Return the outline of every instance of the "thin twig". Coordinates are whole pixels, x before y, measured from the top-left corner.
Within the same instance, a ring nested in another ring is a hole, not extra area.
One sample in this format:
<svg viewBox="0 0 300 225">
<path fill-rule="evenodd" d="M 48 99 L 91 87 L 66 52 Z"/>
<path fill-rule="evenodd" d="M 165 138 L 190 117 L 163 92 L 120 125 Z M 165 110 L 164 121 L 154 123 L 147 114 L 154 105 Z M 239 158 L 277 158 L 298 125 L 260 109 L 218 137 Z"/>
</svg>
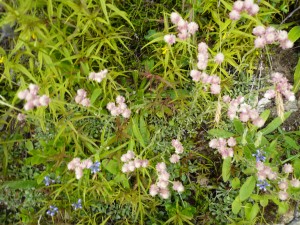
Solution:
<svg viewBox="0 0 300 225">
<path fill-rule="evenodd" d="M 299 7 L 295 9 L 282 21 L 280 25 L 284 23 L 287 19 L 291 17 L 294 13 L 300 9 L 300 5 Z"/>
</svg>

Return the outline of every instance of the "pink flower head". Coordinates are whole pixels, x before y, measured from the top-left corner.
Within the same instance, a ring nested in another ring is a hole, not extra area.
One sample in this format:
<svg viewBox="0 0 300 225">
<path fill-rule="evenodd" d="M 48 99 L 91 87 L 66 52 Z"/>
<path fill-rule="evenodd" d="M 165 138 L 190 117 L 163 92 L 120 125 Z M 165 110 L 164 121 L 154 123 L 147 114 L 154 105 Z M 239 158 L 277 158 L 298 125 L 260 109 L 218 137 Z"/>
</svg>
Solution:
<svg viewBox="0 0 300 225">
<path fill-rule="evenodd" d="M 288 193 L 285 191 L 279 191 L 278 196 L 280 200 L 284 201 L 288 199 Z"/>
<path fill-rule="evenodd" d="M 128 173 L 129 171 L 129 167 L 127 163 L 125 163 L 124 165 L 123 163 L 122 169 L 121 169 L 123 173 Z"/>
<path fill-rule="evenodd" d="M 278 30 L 280 31 L 277 31 L 277 39 L 279 42 L 283 42 L 287 40 L 288 40 L 288 35 L 287 31 L 282 30 Z"/>
<path fill-rule="evenodd" d="M 264 35 L 266 30 L 264 26 L 257 26 L 253 29 L 252 33 L 256 36 L 260 36 Z"/>
<path fill-rule="evenodd" d="M 135 168 L 140 168 L 142 164 L 142 160 L 138 159 L 134 159 L 134 164 Z"/>
<path fill-rule="evenodd" d="M 239 119 L 241 120 L 239 121 L 246 122 L 250 119 L 248 113 L 242 113 L 244 112 L 240 113 Z"/>
<path fill-rule="evenodd" d="M 290 182 L 292 187 L 299 188 L 300 186 L 300 181 L 299 180 L 294 178 L 294 180 L 293 178 Z"/>
<path fill-rule="evenodd" d="M 153 184 L 150 186 L 149 193 L 152 197 L 153 197 L 157 195 L 159 191 L 159 187 L 155 184 Z"/>
<path fill-rule="evenodd" d="M 175 25 L 177 25 L 182 18 L 177 12 L 172 12 L 170 18 L 171 16 L 171 22 Z"/>
<path fill-rule="evenodd" d="M 115 103 L 111 102 L 109 102 L 106 107 L 109 111 L 113 110 L 116 106 Z"/>
<path fill-rule="evenodd" d="M 75 175 L 76 179 L 80 180 L 79 179 L 83 176 L 83 171 L 80 167 L 76 167 L 75 170 Z"/>
<path fill-rule="evenodd" d="M 29 93 L 29 91 L 27 90 L 23 90 L 25 91 L 20 91 L 17 96 L 18 96 L 18 98 L 22 100 L 25 99 L 26 99 L 26 97 Z"/>
<path fill-rule="evenodd" d="M 257 14 L 258 13 L 260 8 L 259 7 L 257 4 L 253 4 L 252 6 L 248 11 L 249 14 L 253 16 Z"/>
<path fill-rule="evenodd" d="M 197 70 L 191 70 L 190 75 L 191 76 L 193 81 L 198 82 L 200 81 L 201 77 L 201 72 Z"/>
<path fill-rule="evenodd" d="M 278 176 L 276 172 L 273 171 L 267 175 L 269 180 L 273 180 L 277 179 Z"/>
<path fill-rule="evenodd" d="M 202 42 L 198 44 L 198 53 L 207 53 L 208 47 L 208 45 L 206 43 Z"/>
<path fill-rule="evenodd" d="M 168 187 L 169 183 L 169 181 L 163 180 L 159 180 L 157 183 L 157 185 L 159 188 L 164 189 Z"/>
<path fill-rule="evenodd" d="M 221 91 L 221 86 L 217 84 L 213 84 L 210 86 L 210 90 L 212 94 L 219 94 Z"/>
<path fill-rule="evenodd" d="M 276 33 L 274 32 L 266 32 L 264 36 L 264 40 L 265 40 L 267 44 L 271 44 L 275 42 L 276 40 Z"/>
<path fill-rule="evenodd" d="M 167 171 L 163 171 L 159 174 L 158 178 L 159 180 L 168 181 L 170 177 L 170 175 Z"/>
<path fill-rule="evenodd" d="M 80 168 L 83 169 L 90 168 L 93 164 L 93 163 L 90 159 L 87 159 L 83 160 L 80 164 Z"/>
<path fill-rule="evenodd" d="M 245 0 L 244 3 L 244 9 L 248 11 L 251 9 L 254 3 L 254 1 L 252 0 Z"/>
<path fill-rule="evenodd" d="M 280 43 L 280 47 L 283 49 L 288 49 L 293 47 L 294 43 L 293 42 L 289 40 L 286 40 Z"/>
<path fill-rule="evenodd" d="M 120 95 L 116 97 L 116 102 L 119 104 L 125 103 L 125 98 L 122 96 Z"/>
<path fill-rule="evenodd" d="M 219 147 L 219 143 L 218 139 L 212 139 L 209 143 L 209 147 L 216 149 Z"/>
<path fill-rule="evenodd" d="M 128 169 L 131 173 L 132 172 L 134 171 L 136 167 L 135 166 L 134 161 L 130 161 L 126 164 L 128 165 Z"/>
<path fill-rule="evenodd" d="M 232 147 L 236 146 L 236 142 L 235 138 L 231 137 L 227 140 L 228 146 Z"/>
<path fill-rule="evenodd" d="M 279 182 L 278 186 L 279 188 L 280 189 L 286 191 L 288 188 L 288 183 L 285 179 L 284 181 Z"/>
<path fill-rule="evenodd" d="M 229 18 L 232 20 L 239 20 L 241 16 L 239 11 L 235 10 L 232 10 L 229 14 Z"/>
<path fill-rule="evenodd" d="M 231 99 L 229 95 L 225 95 L 224 97 L 223 95 L 223 101 L 224 103 L 228 103 L 232 100 Z"/>
<path fill-rule="evenodd" d="M 82 97 L 86 97 L 87 96 L 87 92 L 83 89 L 79 89 L 78 91 L 77 89 L 77 95 Z"/>
<path fill-rule="evenodd" d="M 186 40 L 190 35 L 187 30 L 181 30 L 179 34 L 178 33 L 178 38 L 182 40 Z"/>
<path fill-rule="evenodd" d="M 257 126 L 259 128 L 263 126 L 265 122 L 262 118 L 259 117 L 254 120 L 253 121 L 253 125 Z"/>
<path fill-rule="evenodd" d="M 34 104 L 33 101 L 28 101 L 26 104 L 25 102 L 24 109 L 26 111 L 30 110 L 34 108 Z"/>
<path fill-rule="evenodd" d="M 170 193 L 168 189 L 160 189 L 159 191 L 159 195 L 164 199 L 168 199 L 170 197 Z"/>
<path fill-rule="evenodd" d="M 181 18 L 178 23 L 177 25 L 178 27 L 179 32 L 181 32 L 186 31 L 187 33 L 188 26 L 188 22 L 182 18 Z"/>
<path fill-rule="evenodd" d="M 85 107 L 89 107 L 90 105 L 90 99 L 86 98 L 84 98 L 81 102 L 80 104 Z"/>
<path fill-rule="evenodd" d="M 17 116 L 17 120 L 21 122 L 25 120 L 26 119 L 26 115 L 25 115 L 21 113 L 20 112 Z"/>
<path fill-rule="evenodd" d="M 173 190 L 178 191 L 176 192 L 182 193 L 184 191 L 184 187 L 182 183 L 178 181 L 174 181 L 173 184 Z"/>
<path fill-rule="evenodd" d="M 122 116 L 125 118 L 129 118 L 131 114 L 131 110 L 127 108 L 128 109 L 126 109 L 122 112 Z"/>
<path fill-rule="evenodd" d="M 163 173 L 161 172 L 166 171 L 166 164 L 163 162 L 159 162 L 161 163 L 157 163 L 156 168 L 156 169 L 158 173 Z"/>
<path fill-rule="evenodd" d="M 255 48 L 263 48 L 266 44 L 266 40 L 262 37 L 258 37 L 255 39 L 254 46 L 255 44 Z"/>
<path fill-rule="evenodd" d="M 44 95 L 39 98 L 39 102 L 41 106 L 48 106 L 49 102 L 50 102 L 50 98 L 48 96 Z"/>
<path fill-rule="evenodd" d="M 170 162 L 174 164 L 179 162 L 180 158 L 181 157 L 177 154 L 173 154 L 170 158 L 170 160 L 169 158 Z"/>
<path fill-rule="evenodd" d="M 276 93 L 275 90 L 274 90 L 270 89 L 272 90 L 267 90 L 265 94 L 264 95 L 265 98 L 270 99 L 275 98 Z"/>
<path fill-rule="evenodd" d="M 146 168 L 149 164 L 149 161 L 144 159 L 145 160 L 141 160 L 141 166 L 142 168 Z"/>
<path fill-rule="evenodd" d="M 293 166 L 290 164 L 284 164 L 283 168 L 283 172 L 288 174 L 293 172 Z"/>
<path fill-rule="evenodd" d="M 33 84 L 29 84 L 29 92 L 34 95 L 38 95 L 37 94 L 39 90 L 39 87 L 37 85 Z"/>
<path fill-rule="evenodd" d="M 197 23 L 193 22 L 192 22 L 188 24 L 188 32 L 191 34 L 195 34 L 195 33 L 198 29 L 199 27 Z"/>
<path fill-rule="evenodd" d="M 219 53 L 215 56 L 214 60 L 217 64 L 221 64 L 224 60 L 224 54 L 223 53 Z"/>
<path fill-rule="evenodd" d="M 243 11 L 244 3 L 244 2 L 239 0 L 235 2 L 234 1 L 233 9 L 239 12 L 242 12 Z"/>
<path fill-rule="evenodd" d="M 169 44 L 172 45 L 176 42 L 176 36 L 172 34 L 168 34 L 164 36 L 164 41 Z"/>
<path fill-rule="evenodd" d="M 134 158 L 135 157 L 135 153 L 131 150 L 128 150 L 126 154 L 127 154 L 127 159 L 130 160 Z"/>
</svg>

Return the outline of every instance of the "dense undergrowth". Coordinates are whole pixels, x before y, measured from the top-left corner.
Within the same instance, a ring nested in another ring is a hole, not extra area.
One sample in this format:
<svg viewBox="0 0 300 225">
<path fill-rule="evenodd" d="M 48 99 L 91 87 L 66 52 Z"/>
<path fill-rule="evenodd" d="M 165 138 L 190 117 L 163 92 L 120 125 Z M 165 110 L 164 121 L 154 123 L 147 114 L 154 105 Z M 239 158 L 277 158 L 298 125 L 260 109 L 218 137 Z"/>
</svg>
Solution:
<svg viewBox="0 0 300 225">
<path fill-rule="evenodd" d="M 300 190 L 299 125 L 288 118 L 299 113 L 297 103 L 300 80 L 300 63 L 291 62 L 293 74 L 273 70 L 275 54 L 290 50 L 299 58 L 299 1 L 251 1 L 207 0 L 165 1 L 141 0 L 21 0 L 3 0 L 0 4 L 1 17 L 0 76 L 0 152 L 2 157 L 0 181 L 0 224 L 266 224 L 284 222 L 288 211 L 297 210 Z"/>
</svg>

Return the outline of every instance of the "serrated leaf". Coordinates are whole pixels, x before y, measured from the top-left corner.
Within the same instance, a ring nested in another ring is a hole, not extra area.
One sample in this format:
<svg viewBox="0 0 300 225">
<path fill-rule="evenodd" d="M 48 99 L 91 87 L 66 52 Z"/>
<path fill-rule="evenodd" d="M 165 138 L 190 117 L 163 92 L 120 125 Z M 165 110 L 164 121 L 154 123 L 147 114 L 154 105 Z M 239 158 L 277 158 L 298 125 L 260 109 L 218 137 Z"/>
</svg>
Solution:
<svg viewBox="0 0 300 225">
<path fill-rule="evenodd" d="M 269 134 L 270 133 L 279 127 L 291 114 L 291 112 L 288 112 L 284 114 L 284 120 L 283 120 L 279 117 L 276 118 L 271 122 L 263 129 L 261 131 L 263 135 Z"/>
<path fill-rule="evenodd" d="M 289 31 L 288 35 L 288 39 L 293 42 L 296 42 L 300 37 L 300 26 L 296 26 L 294 27 Z"/>
<path fill-rule="evenodd" d="M 239 210 L 240 212 L 241 206 L 242 206 L 241 201 L 239 196 L 238 195 L 232 203 L 232 211 L 234 214 L 238 214 Z"/>
<path fill-rule="evenodd" d="M 222 171 L 222 175 L 224 182 L 228 181 L 230 177 L 231 163 L 231 159 L 232 158 L 228 157 L 227 158 L 223 160 Z"/>
<path fill-rule="evenodd" d="M 256 181 L 255 177 L 251 176 L 249 177 L 248 177 L 246 181 L 242 186 L 240 190 L 239 194 L 241 201 L 243 201 L 247 199 L 251 196 L 252 193 L 255 188 Z"/>
<path fill-rule="evenodd" d="M 215 137 L 220 138 L 228 138 L 234 136 L 234 133 L 229 132 L 224 130 L 218 129 L 212 129 L 208 131 L 209 134 Z"/>
</svg>

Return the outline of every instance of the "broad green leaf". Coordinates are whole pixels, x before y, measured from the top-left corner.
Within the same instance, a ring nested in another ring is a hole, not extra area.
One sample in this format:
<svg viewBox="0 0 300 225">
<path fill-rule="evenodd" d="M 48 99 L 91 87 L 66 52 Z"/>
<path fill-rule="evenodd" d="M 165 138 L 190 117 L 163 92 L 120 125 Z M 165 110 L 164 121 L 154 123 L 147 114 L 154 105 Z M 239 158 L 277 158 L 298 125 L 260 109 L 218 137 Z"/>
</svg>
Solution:
<svg viewBox="0 0 300 225">
<path fill-rule="evenodd" d="M 133 133 L 136 138 L 141 145 L 142 147 L 146 147 L 145 142 L 140 131 L 137 123 L 136 119 L 135 117 L 132 121 L 132 127 Z"/>
<path fill-rule="evenodd" d="M 295 159 L 293 163 L 294 173 L 295 175 L 299 180 L 300 176 L 300 159 L 296 159 L 296 161 Z"/>
<path fill-rule="evenodd" d="M 262 134 L 265 135 L 270 133 L 279 127 L 291 114 L 291 112 L 288 112 L 284 114 L 284 118 L 283 122 L 282 119 L 278 117 L 276 118 L 265 127 L 265 128 L 261 130 Z"/>
<path fill-rule="evenodd" d="M 104 159 L 102 162 L 102 167 L 108 171 L 112 174 L 117 175 L 120 171 L 118 162 L 114 159 Z"/>
<path fill-rule="evenodd" d="M 288 136 L 284 136 L 285 143 L 289 145 L 291 147 L 297 150 L 299 150 L 299 146 L 297 142 L 295 140 Z"/>
<path fill-rule="evenodd" d="M 300 85 L 300 57 L 299 59 L 295 70 L 294 77 L 294 86 L 293 90 L 295 94 L 299 89 Z"/>
<path fill-rule="evenodd" d="M 220 138 L 228 138 L 234 136 L 234 133 L 229 132 L 224 130 L 218 129 L 212 129 L 208 131 L 209 134 L 215 137 Z"/>
<path fill-rule="evenodd" d="M 254 206 L 250 203 L 246 203 L 244 207 L 245 215 L 247 220 L 250 220 L 252 206 Z"/>
<path fill-rule="evenodd" d="M 227 158 L 223 160 L 222 171 L 222 175 L 224 182 L 228 181 L 230 177 L 231 162 L 231 158 L 229 157 L 227 157 Z"/>
<path fill-rule="evenodd" d="M 238 214 L 239 210 L 240 212 L 241 206 L 242 206 L 241 201 L 239 196 L 238 195 L 232 203 L 232 211 L 234 214 Z"/>
<path fill-rule="evenodd" d="M 99 88 L 95 88 L 97 89 L 94 89 L 93 94 L 92 92 L 90 103 L 93 104 L 100 95 L 102 92 L 103 91 Z"/>
<path fill-rule="evenodd" d="M 231 185 L 233 189 L 236 189 L 240 187 L 240 179 L 237 177 L 235 177 L 235 178 L 231 180 Z"/>
<path fill-rule="evenodd" d="M 236 130 L 238 134 L 242 135 L 244 130 L 244 127 L 241 121 L 237 119 L 235 119 L 233 120 L 233 124 L 235 128 L 235 130 Z"/>
<path fill-rule="evenodd" d="M 251 196 L 252 193 L 255 188 L 256 180 L 254 176 L 249 176 L 251 177 L 248 177 L 246 181 L 242 186 L 240 190 L 239 194 L 241 201 L 243 201 L 247 199 Z"/>
<path fill-rule="evenodd" d="M 296 42 L 300 37 L 300 26 L 296 26 L 294 27 L 289 31 L 288 35 L 288 39 L 293 42 Z"/>
<path fill-rule="evenodd" d="M 252 207 L 250 214 L 250 218 L 249 219 L 250 221 L 254 220 L 257 215 L 259 211 L 259 207 L 258 203 L 255 203 Z"/>
<path fill-rule="evenodd" d="M 260 204 L 262 207 L 266 207 L 268 205 L 268 201 L 269 202 L 267 197 L 266 196 L 262 196 L 262 199 L 260 199 Z"/>
</svg>

